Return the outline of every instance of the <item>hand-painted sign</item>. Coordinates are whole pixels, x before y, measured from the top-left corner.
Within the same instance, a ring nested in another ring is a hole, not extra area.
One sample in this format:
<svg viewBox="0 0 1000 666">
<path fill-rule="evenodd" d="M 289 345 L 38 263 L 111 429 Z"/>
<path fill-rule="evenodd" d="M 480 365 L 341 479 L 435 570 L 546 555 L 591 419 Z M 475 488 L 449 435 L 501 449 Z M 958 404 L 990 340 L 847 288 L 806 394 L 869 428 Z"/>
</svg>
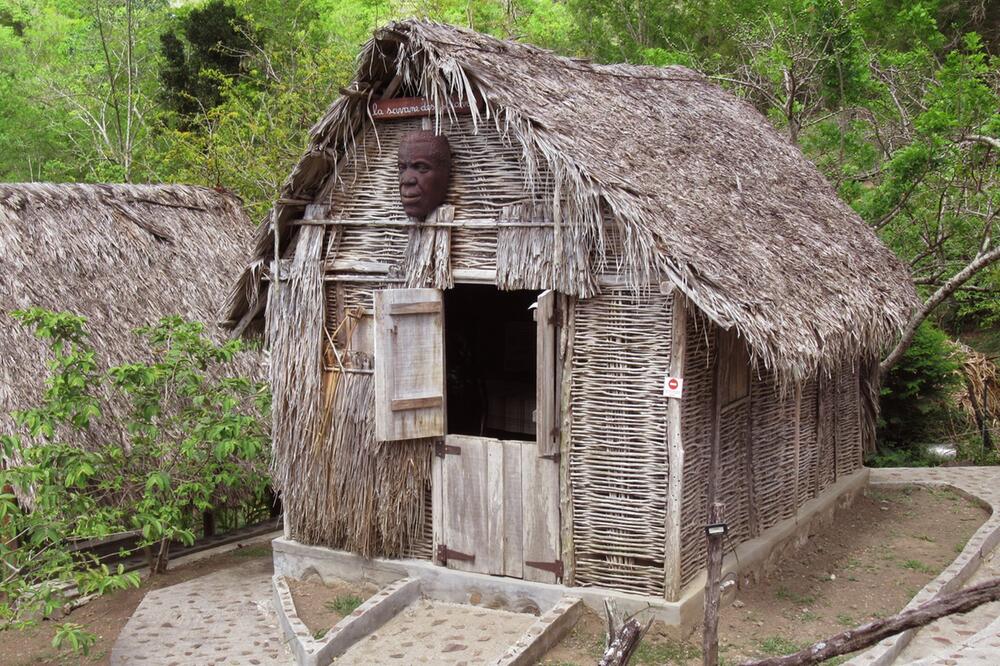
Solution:
<svg viewBox="0 0 1000 666">
<path fill-rule="evenodd" d="M 683 383 L 683 379 L 678 377 L 672 377 L 668 375 L 665 379 L 663 393 L 664 397 L 675 398 L 682 398 Z"/>
<path fill-rule="evenodd" d="M 425 98 L 411 97 L 405 98 L 396 98 L 374 101 L 371 106 L 372 117 L 377 120 L 430 116 L 434 114 L 434 104 L 432 100 Z M 457 113 L 470 113 L 470 106 L 466 100 L 461 102 L 452 98 L 452 108 Z"/>
</svg>

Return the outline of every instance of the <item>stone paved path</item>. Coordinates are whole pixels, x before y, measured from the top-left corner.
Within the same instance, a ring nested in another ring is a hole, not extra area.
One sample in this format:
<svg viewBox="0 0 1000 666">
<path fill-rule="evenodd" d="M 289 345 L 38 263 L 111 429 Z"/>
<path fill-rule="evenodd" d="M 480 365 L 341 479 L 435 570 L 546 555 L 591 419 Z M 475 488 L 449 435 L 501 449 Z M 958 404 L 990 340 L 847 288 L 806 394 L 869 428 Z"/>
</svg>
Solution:
<svg viewBox="0 0 1000 666">
<path fill-rule="evenodd" d="M 121 632 L 111 654 L 111 666 L 131 666 L 137 664 L 156 666 L 206 666 L 213 664 L 268 666 L 289 666 L 294 660 L 284 644 L 272 605 L 271 560 L 249 560 L 246 566 L 226 569 L 186 582 L 149 592 Z"/>
<path fill-rule="evenodd" d="M 519 639 L 536 618 L 532 615 L 428 600 L 418 600 L 402 611 L 380 629 L 354 645 L 334 662 L 335 666 L 411 665 L 422 664 L 437 666 L 480 666 L 491 663 L 501 656 L 509 646 Z"/>
<path fill-rule="evenodd" d="M 870 484 L 908 484 L 947 485 L 983 501 L 992 508 L 992 514 L 969 541 L 958 558 L 912 599 L 907 608 L 925 603 L 942 591 L 952 591 L 1000 575 L 1000 467 L 954 467 L 950 468 L 924 468 L 872 469 Z M 991 603 L 964 615 L 944 618 L 917 631 L 895 659 L 890 658 L 901 643 L 899 636 L 887 639 L 847 663 L 851 666 L 868 666 L 874 664 L 948 665 L 953 666 L 980 664 L 1000 665 L 1000 603 Z M 954 579 L 964 579 L 964 583 L 956 584 Z"/>
</svg>

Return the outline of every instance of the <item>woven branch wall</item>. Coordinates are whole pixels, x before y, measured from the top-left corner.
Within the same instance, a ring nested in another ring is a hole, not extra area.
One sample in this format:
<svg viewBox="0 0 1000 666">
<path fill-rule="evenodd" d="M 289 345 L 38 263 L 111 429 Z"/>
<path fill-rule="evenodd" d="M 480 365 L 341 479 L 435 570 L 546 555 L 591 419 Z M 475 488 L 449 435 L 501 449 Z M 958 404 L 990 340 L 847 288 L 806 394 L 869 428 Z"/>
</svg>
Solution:
<svg viewBox="0 0 1000 666">
<path fill-rule="evenodd" d="M 721 407 L 719 500 L 725 503 L 725 515 L 734 545 L 745 541 L 794 514 L 804 504 L 839 479 L 860 469 L 862 454 L 862 419 L 858 371 L 848 364 L 831 377 L 815 377 L 801 384 L 798 406 L 794 388 L 782 392 L 773 373 L 756 369 L 751 376 L 749 400 L 733 400 Z M 707 517 L 707 478 L 712 435 L 714 367 L 715 333 L 702 317 L 694 316 L 689 320 L 684 403 L 682 410 L 682 439 L 685 455 L 682 514 L 681 584 L 689 584 L 705 565 L 703 526 Z M 723 397 L 732 389 L 727 385 L 722 392 Z"/>
<path fill-rule="evenodd" d="M 707 479 L 710 449 L 712 440 L 714 375 L 713 363 L 716 350 L 715 327 L 699 312 L 689 314 L 686 335 L 687 342 L 684 373 L 685 383 L 681 414 L 682 442 L 684 453 L 681 530 L 681 585 L 689 583 L 705 565 L 705 542 L 703 528 L 707 519 Z"/>
<path fill-rule="evenodd" d="M 792 516 L 797 508 L 795 444 L 796 432 L 795 409 L 795 396 L 793 390 L 781 395 L 774 373 L 761 371 L 753 374 L 751 382 L 751 440 L 753 464 L 753 481 L 755 492 L 755 508 L 761 530 L 767 529 L 785 518 Z"/>
<path fill-rule="evenodd" d="M 857 366 L 847 364 L 836 376 L 836 426 L 837 436 L 836 459 L 836 474 L 838 479 L 851 474 L 862 466 L 862 447 L 860 389 L 860 384 Z"/>
<path fill-rule="evenodd" d="M 800 446 L 797 502 L 799 507 L 817 494 L 818 484 L 819 447 L 818 432 L 818 382 L 816 378 L 811 378 L 801 387 L 801 400 L 799 430 Z"/>
<path fill-rule="evenodd" d="M 662 380 L 670 361 L 672 297 L 655 294 L 640 296 L 628 290 L 611 290 L 595 298 L 576 302 L 571 393 L 572 445 L 569 463 L 573 497 L 573 534 L 576 557 L 576 584 L 583 586 L 599 586 L 646 594 L 663 595 L 664 583 L 665 512 L 667 481 L 666 432 L 666 401 L 662 396 Z"/>
<path fill-rule="evenodd" d="M 620 253 L 617 226 L 608 220 L 608 244 L 583 227 L 563 225 L 558 232 L 560 243 L 556 243 L 550 206 L 540 206 L 538 202 L 551 200 L 551 182 L 544 174 L 532 190 L 526 181 L 520 146 L 507 140 L 489 123 L 475 129 L 469 116 L 443 121 L 453 154 L 452 180 L 447 201 L 456 209 L 449 241 L 450 270 L 496 270 L 499 289 L 556 289 L 561 292 L 586 298 L 597 292 L 594 273 L 609 263 L 617 267 L 620 259 L 605 260 L 604 250 Z M 393 275 L 414 272 L 406 258 L 412 259 L 413 230 L 400 226 L 408 222 L 398 200 L 398 177 L 396 149 L 404 134 L 421 128 L 421 119 L 407 119 L 376 123 L 360 140 L 356 159 L 349 160 L 330 193 L 331 217 L 345 224 L 335 257 L 342 262 L 373 262 L 387 266 Z M 501 225 L 488 228 L 468 228 L 472 225 Z"/>
<path fill-rule="evenodd" d="M 462 116 L 444 128 L 453 152 L 452 179 L 447 202 L 455 206 L 455 223 L 496 223 L 503 208 L 515 204 L 530 202 L 532 198 L 525 185 L 525 173 L 521 165 L 521 147 L 504 140 L 493 126 L 483 124 L 476 135 L 470 116 Z M 398 198 L 397 148 L 403 135 L 421 128 L 421 118 L 379 122 L 359 139 L 357 157 L 348 162 L 331 197 L 331 218 L 364 223 L 388 222 L 402 225 L 407 220 Z M 406 251 L 408 234 L 405 227 L 369 226 L 351 226 L 346 229 L 337 255 L 338 259 L 385 263 L 392 265 L 400 265 Z M 496 269 L 497 233 L 495 229 L 458 229 L 452 235 L 452 268 Z"/>
</svg>

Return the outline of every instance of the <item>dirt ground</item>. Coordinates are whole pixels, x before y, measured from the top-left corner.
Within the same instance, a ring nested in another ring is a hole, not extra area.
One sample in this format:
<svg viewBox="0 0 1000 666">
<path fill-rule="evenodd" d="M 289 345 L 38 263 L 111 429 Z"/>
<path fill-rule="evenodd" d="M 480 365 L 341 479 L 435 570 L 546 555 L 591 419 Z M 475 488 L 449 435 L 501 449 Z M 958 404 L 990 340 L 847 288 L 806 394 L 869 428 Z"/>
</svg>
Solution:
<svg viewBox="0 0 1000 666">
<path fill-rule="evenodd" d="M 744 659 L 791 653 L 821 639 L 876 618 L 894 614 L 955 558 L 972 535 L 988 516 L 988 511 L 950 491 L 914 487 L 897 490 L 871 490 L 849 509 L 838 514 L 833 525 L 810 537 L 808 543 L 763 582 L 738 592 L 736 601 L 723 608 L 720 620 L 720 662 L 731 665 Z M 605 643 L 605 621 L 589 612 L 560 644 L 548 652 L 542 663 L 547 666 L 588 666 L 597 662 Z M 700 632 L 682 641 L 671 637 L 663 625 L 653 625 L 632 661 L 633 665 L 700 664 Z M 846 656 L 826 663 L 833 664 L 847 660 Z"/>
<path fill-rule="evenodd" d="M 321 637 L 344 617 L 352 612 L 362 603 L 378 591 L 378 587 L 371 584 L 355 583 L 339 580 L 324 583 L 320 576 L 312 576 L 302 581 L 288 580 L 289 587 L 295 606 L 296 613 L 317 639 Z"/>
<path fill-rule="evenodd" d="M 272 557 L 270 543 L 245 547 L 178 567 L 152 579 L 144 579 L 140 587 L 120 591 L 96 599 L 58 621 L 44 621 L 32 628 L 22 631 L 11 630 L 0 633 L 0 664 L 7 666 L 26 666 L 38 664 L 71 664 L 104 665 L 109 663 L 111 650 L 120 632 L 147 592 L 179 583 L 222 569 L 244 565 L 253 560 Z M 51 644 L 56 622 L 72 622 L 82 625 L 87 631 L 97 634 L 99 638 L 86 657 L 53 648 Z"/>
</svg>

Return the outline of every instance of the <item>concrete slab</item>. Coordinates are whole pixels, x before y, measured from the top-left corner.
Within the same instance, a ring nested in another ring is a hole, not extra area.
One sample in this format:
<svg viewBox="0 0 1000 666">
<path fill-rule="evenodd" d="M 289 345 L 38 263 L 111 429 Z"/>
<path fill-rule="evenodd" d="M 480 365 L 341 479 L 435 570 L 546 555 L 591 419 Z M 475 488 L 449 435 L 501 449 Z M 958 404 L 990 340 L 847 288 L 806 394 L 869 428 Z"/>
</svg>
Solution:
<svg viewBox="0 0 1000 666">
<path fill-rule="evenodd" d="M 421 599 L 412 604 L 378 630 L 356 644 L 333 662 L 337 666 L 370 666 L 374 664 L 394 664 L 407 665 L 426 664 L 436 666 L 479 666 L 495 663 L 512 643 L 516 642 L 535 621 L 534 615 L 464 605 L 426 599 Z"/>
<path fill-rule="evenodd" d="M 286 648 L 271 600 L 271 563 L 265 560 L 249 561 L 245 567 L 226 569 L 179 584 L 149 592 L 121 632 L 113 648 L 110 661 L 113 666 L 133 666 L 140 664 L 163 666 L 226 664 L 257 666 L 287 666 L 295 661 Z"/>
<path fill-rule="evenodd" d="M 349 615 L 343 618 L 320 639 L 315 639 L 298 616 L 292 595 L 284 577 L 275 575 L 273 579 L 274 601 L 278 614 L 278 619 L 298 666 L 325 666 L 348 649 L 355 643 L 381 628 L 404 608 L 416 600 L 420 594 L 419 582 L 414 579 L 402 579 L 383 588 L 363 603 Z"/>
</svg>

